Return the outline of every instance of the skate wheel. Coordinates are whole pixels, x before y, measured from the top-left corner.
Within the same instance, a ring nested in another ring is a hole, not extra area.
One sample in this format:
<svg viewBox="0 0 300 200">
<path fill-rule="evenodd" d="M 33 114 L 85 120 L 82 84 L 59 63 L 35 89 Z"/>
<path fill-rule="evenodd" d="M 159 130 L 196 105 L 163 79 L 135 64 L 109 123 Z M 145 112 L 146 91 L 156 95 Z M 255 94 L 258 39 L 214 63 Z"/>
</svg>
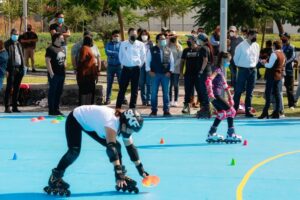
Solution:
<svg viewBox="0 0 300 200">
<path fill-rule="evenodd" d="M 126 188 L 123 187 L 122 190 L 124 192 L 126 192 Z"/>
<path fill-rule="evenodd" d="M 65 194 L 68 198 L 71 194 L 72 193 L 68 190 L 67 191 L 66 189 Z"/>
<path fill-rule="evenodd" d="M 137 187 L 134 191 L 135 194 L 138 194 L 139 193 L 139 189 Z"/>
<path fill-rule="evenodd" d="M 58 191 L 54 190 L 53 193 L 53 194 L 55 197 L 58 193 Z"/>
<path fill-rule="evenodd" d="M 59 192 L 60 197 L 61 196 L 64 196 L 65 192 L 63 191 Z"/>
<path fill-rule="evenodd" d="M 51 193 L 51 188 L 48 186 L 47 185 L 44 189 L 44 190 L 49 196 Z"/>
<path fill-rule="evenodd" d="M 120 191 L 121 187 L 120 189 L 116 184 L 115 189 L 118 191 Z"/>
<path fill-rule="evenodd" d="M 132 193 L 133 190 L 132 189 L 128 189 L 128 192 L 131 193 Z"/>
</svg>

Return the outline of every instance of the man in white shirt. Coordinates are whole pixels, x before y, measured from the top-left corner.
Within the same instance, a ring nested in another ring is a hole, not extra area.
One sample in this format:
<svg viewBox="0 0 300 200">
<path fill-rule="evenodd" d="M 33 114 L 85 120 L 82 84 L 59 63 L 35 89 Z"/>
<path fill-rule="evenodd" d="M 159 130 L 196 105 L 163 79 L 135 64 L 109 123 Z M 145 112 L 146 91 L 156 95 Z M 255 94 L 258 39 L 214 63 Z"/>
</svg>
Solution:
<svg viewBox="0 0 300 200">
<path fill-rule="evenodd" d="M 159 33 L 156 37 L 157 46 L 152 47 L 147 53 L 146 66 L 146 70 L 152 78 L 151 107 L 152 112 L 151 112 L 150 116 L 157 116 L 157 104 L 158 106 L 157 97 L 160 84 L 162 85 L 163 97 L 163 109 L 165 117 L 170 117 L 171 115 L 169 111 L 169 86 L 171 73 L 175 72 L 174 71 L 174 58 L 171 49 L 167 45 L 167 41 L 165 35 Z"/>
<path fill-rule="evenodd" d="M 121 109 L 122 104 L 124 101 L 126 91 L 129 84 L 131 81 L 131 97 L 129 107 L 131 108 L 135 108 L 138 94 L 138 86 L 140 73 L 140 69 L 145 62 L 146 56 L 146 50 L 145 45 L 141 42 L 137 40 L 137 31 L 133 28 L 128 29 L 129 40 L 122 42 L 120 47 L 119 54 L 119 59 L 122 66 L 122 69 L 120 81 L 120 88 L 117 99 L 116 109 Z"/>
<path fill-rule="evenodd" d="M 236 47 L 234 58 L 234 62 L 238 69 L 237 79 L 234 97 L 234 107 L 237 111 L 239 107 L 241 94 L 246 90 L 245 107 L 245 117 L 255 117 L 250 111 L 251 107 L 251 102 L 256 81 L 256 66 L 258 62 L 259 58 L 260 49 L 258 43 L 256 42 L 257 38 L 257 31 L 254 29 L 250 29 L 247 34 L 247 38 Z"/>
</svg>

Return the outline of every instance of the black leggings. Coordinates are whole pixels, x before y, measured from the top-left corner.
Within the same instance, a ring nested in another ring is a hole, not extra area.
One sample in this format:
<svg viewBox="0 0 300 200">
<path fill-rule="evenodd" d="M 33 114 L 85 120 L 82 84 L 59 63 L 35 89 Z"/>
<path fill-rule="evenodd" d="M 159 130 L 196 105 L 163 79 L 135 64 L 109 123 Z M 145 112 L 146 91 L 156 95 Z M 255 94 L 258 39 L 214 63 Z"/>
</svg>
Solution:
<svg viewBox="0 0 300 200">
<path fill-rule="evenodd" d="M 60 171 L 65 171 L 65 169 L 71 165 L 78 157 L 80 153 L 81 147 L 82 135 L 82 131 L 86 132 L 87 134 L 95 140 L 102 145 L 106 147 L 107 143 L 105 139 L 99 137 L 97 133 L 95 132 L 85 131 L 75 118 L 72 111 L 68 116 L 66 120 L 65 130 L 66 134 L 67 142 L 68 146 L 68 150 L 65 154 L 61 159 L 56 169 Z M 119 154 L 120 163 L 122 158 L 121 151 L 121 147 L 120 142 L 116 141 Z"/>
<path fill-rule="evenodd" d="M 217 111 L 223 111 L 221 110 L 228 111 L 226 110 L 230 109 L 230 105 L 228 104 L 224 98 L 218 95 L 216 95 L 215 98 L 216 99 L 212 101 L 213 106 L 214 106 Z M 233 126 L 233 119 L 232 117 L 228 117 L 227 120 L 228 124 L 228 128 L 232 128 Z M 214 127 L 218 127 L 219 123 L 220 125 L 221 120 L 217 118 L 214 121 L 213 125 Z"/>
</svg>

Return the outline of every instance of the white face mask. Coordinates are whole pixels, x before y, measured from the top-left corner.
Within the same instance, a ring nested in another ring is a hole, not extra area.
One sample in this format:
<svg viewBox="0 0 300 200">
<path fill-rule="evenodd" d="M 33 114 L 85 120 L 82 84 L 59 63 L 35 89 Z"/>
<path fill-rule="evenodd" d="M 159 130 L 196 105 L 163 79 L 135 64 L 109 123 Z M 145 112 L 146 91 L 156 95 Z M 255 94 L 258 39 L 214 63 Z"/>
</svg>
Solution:
<svg viewBox="0 0 300 200">
<path fill-rule="evenodd" d="M 146 42 L 148 40 L 148 36 L 146 35 L 142 35 L 141 38 L 143 42 Z"/>
<path fill-rule="evenodd" d="M 234 32 L 230 32 L 230 37 L 234 37 L 235 35 L 235 33 Z"/>
</svg>

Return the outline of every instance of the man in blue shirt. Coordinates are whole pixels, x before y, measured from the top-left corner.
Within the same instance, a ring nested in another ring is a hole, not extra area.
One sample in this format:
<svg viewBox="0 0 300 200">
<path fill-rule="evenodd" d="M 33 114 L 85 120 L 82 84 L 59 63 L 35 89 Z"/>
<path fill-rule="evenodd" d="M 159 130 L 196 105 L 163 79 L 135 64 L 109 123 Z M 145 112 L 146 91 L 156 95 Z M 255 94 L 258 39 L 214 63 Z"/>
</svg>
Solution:
<svg viewBox="0 0 300 200">
<path fill-rule="evenodd" d="M 117 77 L 117 79 L 120 86 L 121 67 L 120 61 L 118 56 L 121 42 L 120 39 L 120 33 L 118 30 L 114 30 L 112 33 L 111 41 L 106 44 L 105 50 L 107 57 L 107 61 L 108 65 L 107 70 L 107 83 L 106 100 L 105 104 L 108 105 L 112 102 L 110 100 L 111 96 L 112 86 L 113 85 L 115 74 Z"/>
<path fill-rule="evenodd" d="M 163 105 L 164 117 L 170 117 L 171 115 L 169 111 L 170 106 L 169 103 L 169 85 L 171 73 L 175 72 L 174 71 L 174 60 L 173 55 L 171 49 L 167 45 L 167 41 L 165 35 L 159 33 L 156 37 L 157 46 L 152 47 L 147 53 L 146 62 L 146 70 L 152 78 L 151 107 L 152 113 L 151 111 L 150 116 L 157 116 L 157 109 L 158 103 L 157 98 L 158 94 L 159 86 L 162 85 L 163 97 Z"/>
<path fill-rule="evenodd" d="M 294 88 L 294 83 L 293 64 L 296 56 L 294 46 L 291 45 L 289 41 L 290 40 L 290 36 L 287 32 L 284 33 L 280 35 L 282 43 L 283 43 L 283 51 L 286 57 L 285 73 L 284 80 L 284 84 L 286 88 L 287 95 L 288 101 L 288 105 L 290 109 L 294 109 L 295 107 Z"/>
</svg>

